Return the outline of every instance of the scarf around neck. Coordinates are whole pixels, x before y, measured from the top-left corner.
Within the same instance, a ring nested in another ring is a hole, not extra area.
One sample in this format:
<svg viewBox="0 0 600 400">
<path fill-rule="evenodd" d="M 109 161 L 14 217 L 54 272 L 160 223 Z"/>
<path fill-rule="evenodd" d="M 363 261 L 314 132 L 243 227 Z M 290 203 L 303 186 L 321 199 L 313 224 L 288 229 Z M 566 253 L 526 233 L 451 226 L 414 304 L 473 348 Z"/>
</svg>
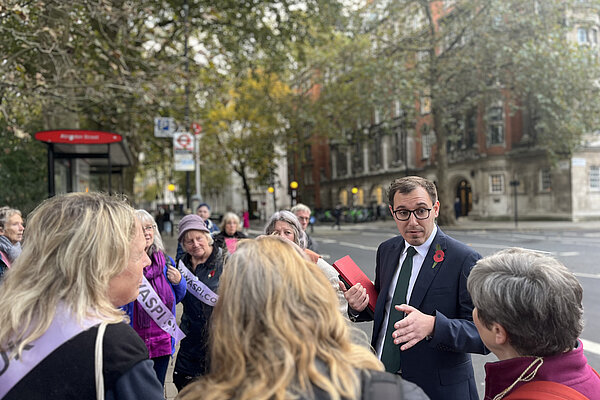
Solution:
<svg viewBox="0 0 600 400">
<path fill-rule="evenodd" d="M 21 245 L 18 241 L 14 246 L 12 243 L 6 236 L 0 234 L 0 249 L 8 258 L 11 263 L 21 254 Z"/>
</svg>

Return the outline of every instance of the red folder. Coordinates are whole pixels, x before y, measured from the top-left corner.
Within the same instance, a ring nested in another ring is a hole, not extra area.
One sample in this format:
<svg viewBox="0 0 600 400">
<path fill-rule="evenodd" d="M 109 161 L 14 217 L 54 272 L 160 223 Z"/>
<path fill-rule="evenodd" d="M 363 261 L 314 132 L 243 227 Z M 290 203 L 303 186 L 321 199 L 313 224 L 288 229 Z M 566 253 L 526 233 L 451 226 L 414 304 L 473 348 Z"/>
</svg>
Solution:
<svg viewBox="0 0 600 400">
<path fill-rule="evenodd" d="M 370 280 L 348 255 L 332 263 L 333 267 L 337 270 L 340 276 L 340 280 L 349 288 L 359 282 L 366 290 L 369 297 L 369 301 L 368 308 L 374 312 L 378 294 L 373 284 Z"/>
</svg>

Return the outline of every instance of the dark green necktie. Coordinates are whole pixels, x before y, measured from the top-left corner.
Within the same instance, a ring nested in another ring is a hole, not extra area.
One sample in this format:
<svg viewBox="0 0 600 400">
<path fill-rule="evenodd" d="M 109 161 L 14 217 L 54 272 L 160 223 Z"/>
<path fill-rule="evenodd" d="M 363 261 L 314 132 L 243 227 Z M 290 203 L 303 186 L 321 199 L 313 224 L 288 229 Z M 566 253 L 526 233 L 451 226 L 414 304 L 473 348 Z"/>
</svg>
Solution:
<svg viewBox="0 0 600 400">
<path fill-rule="evenodd" d="M 401 268 L 395 290 L 393 295 L 389 313 L 389 318 L 385 335 L 381 359 L 387 372 L 395 373 L 399 370 L 401 365 L 400 354 L 400 350 L 398 345 L 394 344 L 392 334 L 395 331 L 394 324 L 404 317 L 404 313 L 397 311 L 394 306 L 406 303 L 408 287 L 412 271 L 412 263 L 413 257 L 416 253 L 416 249 L 412 246 L 408 247 L 406 256 Z"/>
</svg>

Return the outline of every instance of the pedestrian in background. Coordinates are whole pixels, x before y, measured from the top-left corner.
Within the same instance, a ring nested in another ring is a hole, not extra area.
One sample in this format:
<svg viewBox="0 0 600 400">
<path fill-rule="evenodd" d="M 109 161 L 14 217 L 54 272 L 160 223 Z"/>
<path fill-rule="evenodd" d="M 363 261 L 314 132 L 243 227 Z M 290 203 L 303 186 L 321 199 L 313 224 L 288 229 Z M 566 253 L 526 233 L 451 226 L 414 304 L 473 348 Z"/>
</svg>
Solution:
<svg viewBox="0 0 600 400">
<path fill-rule="evenodd" d="M 2 355 L 0 379 L 0 397 L 5 400 L 82 399 L 137 399 L 141 400 L 164 399 L 164 392 L 148 358 L 148 350 L 138 335 L 125 321 L 125 314 L 118 308 L 136 299 L 144 267 L 150 264 L 140 223 L 133 209 L 121 199 L 98 193 L 72 193 L 49 198 L 29 215 L 23 252 L 16 260 L 0 291 L 0 328 L 0 351 Z"/>
<path fill-rule="evenodd" d="M 2 207 L 0 210 L 0 281 L 2 280 L 5 272 L 10 268 L 12 264 L 21 253 L 21 243 L 23 236 L 24 228 L 21 213 L 19 210 L 8 207 Z"/>
<path fill-rule="evenodd" d="M 187 291 L 182 301 L 183 307 L 183 313 L 181 319 L 181 328 L 186 337 L 181 341 L 173 374 L 173 382 L 179 391 L 192 381 L 195 377 L 206 374 L 208 369 L 208 333 L 209 321 L 215 301 L 220 277 L 223 270 L 223 253 L 222 249 L 213 245 L 213 240 L 202 218 L 192 213 L 182 218 L 179 224 L 179 233 L 178 240 L 182 245 L 185 252 L 181 259 L 176 262 L 187 282 Z"/>
<path fill-rule="evenodd" d="M 243 231 L 246 235 L 248 232 L 248 230 L 250 226 L 250 215 L 248 210 L 244 210 L 242 215 L 243 221 Z"/>
<path fill-rule="evenodd" d="M 333 212 L 334 219 L 334 223 L 332 226 L 332 230 L 336 225 L 339 231 L 340 229 L 341 231 L 341 223 L 342 209 L 340 204 L 337 204 Z"/>
<path fill-rule="evenodd" d="M 382 365 L 366 347 L 352 343 L 349 328 L 341 314 L 336 311 L 337 301 L 329 283 L 314 263 L 307 260 L 301 250 L 288 241 L 272 236 L 263 236 L 255 240 L 242 240 L 236 253 L 228 258 L 221 280 L 220 297 L 214 312 L 211 327 L 211 365 L 210 374 L 191 384 L 180 395 L 182 400 L 213 400 L 328 399 L 426 399 L 415 385 L 404 385 L 400 377 L 382 372 Z"/>
<path fill-rule="evenodd" d="M 196 214 L 198 215 L 204 220 L 210 233 L 213 235 L 219 232 L 219 227 L 215 224 L 213 222 L 210 218 L 211 214 L 211 210 L 209 205 L 206 203 L 202 203 L 197 207 Z"/>
<path fill-rule="evenodd" d="M 299 203 L 293 207 L 292 206 L 291 212 L 295 214 L 298 219 L 305 234 L 307 239 L 307 243 L 306 248 L 316 252 L 318 247 L 317 245 L 308 234 L 307 229 L 310 223 L 311 219 L 311 211 L 309 207 L 301 203 Z"/>
<path fill-rule="evenodd" d="M 583 399 L 600 400 L 600 378 L 587 362 L 579 336 L 583 329 L 583 289 L 574 274 L 557 260 L 539 252 L 517 248 L 509 248 L 478 261 L 468 278 L 467 286 L 474 303 L 473 320 L 486 346 L 498 357 L 499 361 L 487 363 L 485 367 L 486 373 L 485 399 Z"/>
<path fill-rule="evenodd" d="M 170 311 L 172 325 L 176 325 L 176 304 L 180 302 L 186 293 L 186 283 L 181 274 L 175 267 L 175 263 L 165 252 L 162 239 L 152 216 L 146 210 L 136 210 L 136 216 L 140 221 L 144 234 L 146 252 L 152 263 L 144 268 L 143 274 L 157 297 L 148 298 L 150 289 L 141 297 L 123 307 L 130 320 L 130 324 L 143 340 L 148 350 L 150 359 L 154 362 L 154 369 L 160 382 L 164 386 L 165 378 L 170 359 L 175 350 L 175 339 L 170 333 L 159 326 L 151 316 L 147 304 L 152 304 L 150 308 L 160 307 L 161 309 Z"/>
<path fill-rule="evenodd" d="M 223 217 L 220 232 L 214 235 L 213 238 L 215 243 L 214 246 L 223 249 L 228 255 L 235 251 L 238 241 L 247 237 L 245 233 L 241 232 L 240 220 L 237 214 L 228 211 Z"/>
</svg>

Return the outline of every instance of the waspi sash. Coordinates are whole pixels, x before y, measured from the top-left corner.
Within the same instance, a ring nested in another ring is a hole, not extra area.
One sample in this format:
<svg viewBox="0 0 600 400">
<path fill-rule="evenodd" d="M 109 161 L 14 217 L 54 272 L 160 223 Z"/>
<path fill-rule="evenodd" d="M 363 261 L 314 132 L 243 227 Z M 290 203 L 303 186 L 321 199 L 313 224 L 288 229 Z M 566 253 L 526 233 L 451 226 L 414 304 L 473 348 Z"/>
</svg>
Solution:
<svg viewBox="0 0 600 400">
<path fill-rule="evenodd" d="M 202 302 L 210 306 L 214 306 L 218 299 L 218 295 L 202 282 L 185 266 L 182 260 L 179 260 L 177 267 L 186 280 L 187 284 L 187 291 L 191 293 L 195 297 Z"/>
<path fill-rule="evenodd" d="M 100 319 L 86 319 L 80 325 L 67 307 L 58 305 L 55 316 L 50 326 L 42 336 L 27 345 L 19 358 L 9 358 L 9 354 L 5 351 L 0 352 L 0 400 L 23 378 L 51 353 L 63 344 L 80 333 L 100 323 Z"/>
<path fill-rule="evenodd" d="M 178 342 L 186 336 L 178 326 L 174 315 L 163 302 L 147 280 L 145 276 L 143 276 L 142 284 L 139 289 L 139 294 L 137 298 L 138 302 L 155 323 L 164 331 L 168 333 Z"/>
</svg>

